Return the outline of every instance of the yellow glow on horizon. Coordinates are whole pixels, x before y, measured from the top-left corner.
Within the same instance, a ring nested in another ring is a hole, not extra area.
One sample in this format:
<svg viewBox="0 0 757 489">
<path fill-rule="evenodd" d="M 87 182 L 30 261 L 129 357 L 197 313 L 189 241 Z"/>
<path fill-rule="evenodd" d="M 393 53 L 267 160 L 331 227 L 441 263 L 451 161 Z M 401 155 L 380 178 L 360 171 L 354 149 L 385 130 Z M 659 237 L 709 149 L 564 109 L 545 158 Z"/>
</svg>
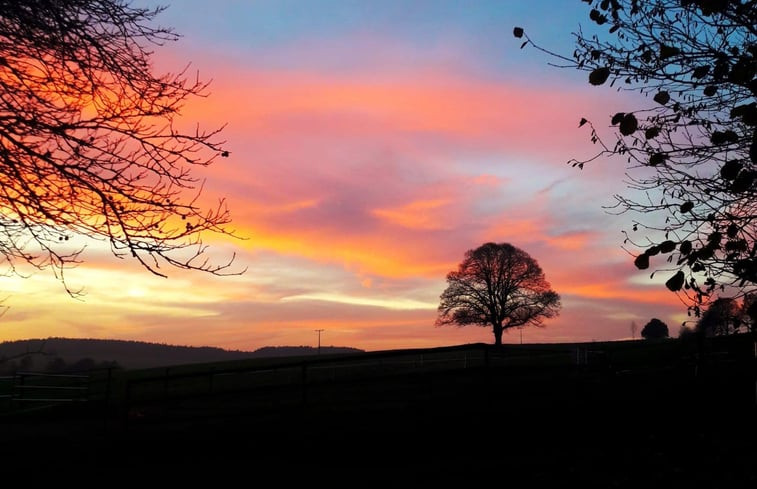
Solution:
<svg viewBox="0 0 757 489">
<path fill-rule="evenodd" d="M 385 299 L 358 297 L 343 294 L 329 293 L 311 293 L 285 297 L 280 302 L 308 301 L 309 300 L 331 302 L 354 305 L 378 307 L 395 310 L 437 309 L 437 304 L 408 299 Z"/>
<path fill-rule="evenodd" d="M 417 276 L 433 278 L 442 277 L 455 265 L 451 263 L 437 263 L 423 260 L 424 256 L 420 249 L 414 249 L 410 246 L 388 250 L 386 246 L 391 244 L 390 238 L 383 236 L 335 237 L 323 232 L 297 232 L 284 229 L 277 230 L 255 225 L 248 227 L 239 227 L 240 232 L 253 238 L 243 244 L 253 251 L 260 250 L 268 250 L 287 255 L 294 255 L 324 263 L 341 263 L 345 268 L 384 277 L 397 278 Z"/>
</svg>

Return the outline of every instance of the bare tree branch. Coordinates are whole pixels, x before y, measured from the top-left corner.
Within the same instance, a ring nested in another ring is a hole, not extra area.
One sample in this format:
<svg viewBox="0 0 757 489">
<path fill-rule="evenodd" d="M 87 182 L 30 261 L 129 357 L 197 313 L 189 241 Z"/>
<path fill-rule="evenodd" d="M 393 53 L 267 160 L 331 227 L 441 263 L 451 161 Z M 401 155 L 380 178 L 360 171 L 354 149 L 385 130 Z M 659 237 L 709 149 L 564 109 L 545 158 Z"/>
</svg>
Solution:
<svg viewBox="0 0 757 489">
<path fill-rule="evenodd" d="M 571 159 L 567 162 L 579 169 L 605 155 L 626 159 L 628 195 L 615 195 L 615 205 L 607 207 L 608 211 L 636 215 L 623 243 L 637 249 L 635 265 L 644 271 L 656 260 L 657 271 L 668 274 L 667 288 L 677 293 L 697 317 L 701 308 L 720 293 L 741 297 L 757 288 L 757 136 L 754 129 L 757 124 L 757 2 L 753 0 L 649 0 L 588 0 L 590 18 L 596 25 L 609 27 L 609 40 L 579 31 L 574 33 L 576 48 L 570 57 L 539 47 L 518 27 L 514 34 L 565 66 L 587 72 L 589 84 L 637 92 L 649 101 L 611 116 L 612 142 L 603 141 L 591 122 L 582 117 L 579 126 L 589 125 L 591 141 L 600 147 L 595 156 L 584 160 Z"/>
<path fill-rule="evenodd" d="M 220 264 L 208 262 L 202 236 L 207 233 L 235 234 L 226 227 L 232 221 L 224 199 L 208 210 L 198 204 L 203 182 L 192 171 L 229 155 L 219 137 L 221 129 L 181 131 L 176 124 L 184 103 L 194 97 L 207 97 L 208 83 L 189 73 L 188 67 L 177 73 L 153 74 L 150 49 L 179 38 L 171 29 L 151 26 L 153 20 L 163 9 L 136 8 L 121 0 L 30 0 L 22 2 L 0 0 L 0 255 L 11 273 L 16 273 L 22 263 L 38 269 L 51 268 L 65 285 L 64 269 L 80 262 L 83 249 L 69 246 L 69 238 L 78 235 L 106 240 L 114 256 L 131 258 L 156 275 L 165 276 L 161 264 L 222 275 L 242 273 L 232 268 L 233 258 Z M 66 288 L 71 295 L 79 292 Z"/>
</svg>

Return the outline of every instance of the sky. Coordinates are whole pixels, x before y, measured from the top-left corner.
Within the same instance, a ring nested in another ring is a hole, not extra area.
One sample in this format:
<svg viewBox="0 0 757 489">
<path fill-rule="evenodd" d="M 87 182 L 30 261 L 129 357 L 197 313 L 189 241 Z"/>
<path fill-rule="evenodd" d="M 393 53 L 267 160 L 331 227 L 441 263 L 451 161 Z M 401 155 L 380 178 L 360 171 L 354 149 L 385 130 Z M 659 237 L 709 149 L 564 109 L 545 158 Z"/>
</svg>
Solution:
<svg viewBox="0 0 757 489">
<path fill-rule="evenodd" d="M 0 277 L 6 312 L 0 319 L 0 340 L 55 337 L 123 339 L 248 351 L 267 346 L 322 344 L 376 350 L 430 347 L 493 341 L 491 327 L 434 326 L 446 274 L 456 268 L 466 251 L 487 242 L 510 243 L 535 257 L 562 302 L 562 312 L 539 328 L 509 331 L 502 340 L 507 343 L 598 341 L 632 338 L 653 316 L 665 321 L 673 336 L 686 318 L 686 306 L 647 271 L 636 271 L 620 231 L 630 228 L 634 216 L 608 213 L 614 194 L 626 194 L 624 161 L 603 158 L 579 171 L 565 162 L 594 154 L 587 127 L 577 127 L 583 116 L 607 132 L 611 115 L 637 102 L 632 95 L 589 85 L 585 73 L 549 65 L 550 59 L 512 36 L 513 26 L 520 26 L 540 45 L 570 55 L 573 31 L 590 28 L 586 4 L 577 0 L 497 1 L 216 0 L 174 0 L 156 22 L 174 28 L 183 38 L 155 50 L 155 70 L 176 72 L 188 65 L 211 83 L 208 97 L 189 102 L 181 114 L 181 124 L 221 127 L 230 156 L 196 173 L 205 180 L 204 199 L 227 198 L 238 239 L 214 235 L 203 236 L 220 262 L 235 253 L 235 264 L 244 274 L 224 277 L 166 269 L 168 279 L 154 276 L 131 261 L 114 259 L 103 244 L 87 242 L 83 264 L 66 272 L 68 286 L 85 288 L 82 299 L 70 298 L 49 270 L 24 277 Z"/>
</svg>

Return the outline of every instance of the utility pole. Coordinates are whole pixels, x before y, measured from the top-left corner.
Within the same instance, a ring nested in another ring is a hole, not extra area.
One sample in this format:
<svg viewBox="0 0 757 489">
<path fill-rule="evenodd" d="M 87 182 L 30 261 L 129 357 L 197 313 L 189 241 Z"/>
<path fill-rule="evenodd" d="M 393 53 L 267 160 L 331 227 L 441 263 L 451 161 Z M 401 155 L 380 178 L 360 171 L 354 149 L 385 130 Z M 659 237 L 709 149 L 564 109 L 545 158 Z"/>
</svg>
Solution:
<svg viewBox="0 0 757 489">
<path fill-rule="evenodd" d="M 321 336 L 321 332 L 325 331 L 323 330 L 325 329 L 318 329 L 314 330 L 318 333 L 318 354 L 320 354 L 321 344 L 321 339 L 320 341 Z"/>
</svg>

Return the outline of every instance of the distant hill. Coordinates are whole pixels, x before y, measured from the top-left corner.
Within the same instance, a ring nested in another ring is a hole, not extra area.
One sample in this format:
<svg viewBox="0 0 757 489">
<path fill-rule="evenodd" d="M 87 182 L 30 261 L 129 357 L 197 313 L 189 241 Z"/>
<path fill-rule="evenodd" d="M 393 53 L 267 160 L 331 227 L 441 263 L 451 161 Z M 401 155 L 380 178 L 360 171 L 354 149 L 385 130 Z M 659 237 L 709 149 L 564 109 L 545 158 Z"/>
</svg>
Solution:
<svg viewBox="0 0 757 489">
<path fill-rule="evenodd" d="M 269 346 L 260 348 L 252 352 L 252 357 L 258 358 L 267 357 L 280 357 L 293 356 L 314 355 L 319 354 L 318 348 L 307 346 Z M 325 354 L 358 353 L 364 352 L 364 350 L 348 347 L 322 346 L 320 353 Z"/>
<path fill-rule="evenodd" d="M 312 355 L 318 354 L 318 348 L 306 346 L 270 346 L 251 351 L 227 350 L 214 347 L 201 347 L 179 346 L 137 341 L 97 339 L 52 338 L 9 341 L 0 343 L 0 372 L 6 372 L 19 367 L 21 361 L 25 362 L 23 368 L 29 370 L 46 370 L 53 362 L 70 366 L 78 363 L 84 367 L 101 366 L 112 364 L 129 369 L 135 369 L 255 358 Z M 321 354 L 352 353 L 364 352 L 360 349 L 345 347 L 321 346 Z M 38 352 L 28 356 L 27 360 L 8 360 L 25 352 Z"/>
</svg>

